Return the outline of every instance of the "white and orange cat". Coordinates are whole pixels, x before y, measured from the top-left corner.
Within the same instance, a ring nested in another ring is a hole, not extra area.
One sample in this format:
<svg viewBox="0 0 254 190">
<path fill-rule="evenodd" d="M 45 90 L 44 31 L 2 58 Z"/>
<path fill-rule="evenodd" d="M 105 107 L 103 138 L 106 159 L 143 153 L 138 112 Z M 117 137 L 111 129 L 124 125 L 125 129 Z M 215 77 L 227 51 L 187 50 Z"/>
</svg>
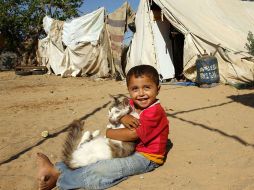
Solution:
<svg viewBox="0 0 254 190">
<path fill-rule="evenodd" d="M 94 163 L 101 160 L 124 157 L 128 156 L 134 153 L 135 149 L 135 142 L 126 142 L 110 139 L 105 137 L 101 135 L 99 130 L 92 132 L 88 131 L 84 131 L 83 127 L 84 123 L 79 120 L 75 120 L 69 125 L 69 129 L 70 129 L 63 147 L 63 161 L 69 168 L 73 169 L 88 165 L 89 164 Z M 118 100 L 122 97 L 113 97 L 114 99 L 112 106 L 109 109 L 109 123 L 106 128 L 111 128 L 115 129 L 118 128 L 122 128 L 125 126 L 117 122 L 121 117 L 127 114 L 131 114 L 138 119 L 138 115 L 132 109 L 126 96 L 122 101 Z"/>
</svg>

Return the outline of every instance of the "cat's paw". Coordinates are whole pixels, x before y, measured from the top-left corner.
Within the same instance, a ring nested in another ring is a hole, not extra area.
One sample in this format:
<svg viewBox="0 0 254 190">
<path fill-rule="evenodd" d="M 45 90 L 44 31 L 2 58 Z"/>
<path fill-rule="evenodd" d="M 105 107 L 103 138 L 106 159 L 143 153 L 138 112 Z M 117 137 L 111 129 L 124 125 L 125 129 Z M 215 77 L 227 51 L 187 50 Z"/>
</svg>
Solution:
<svg viewBox="0 0 254 190">
<path fill-rule="evenodd" d="M 91 137 L 91 132 L 89 131 L 87 131 L 83 134 L 82 141 L 86 141 L 90 139 Z"/>
<path fill-rule="evenodd" d="M 89 131 L 88 131 L 84 132 L 84 133 L 81 140 L 81 144 L 85 142 L 89 142 L 92 138 L 91 132 Z"/>
<path fill-rule="evenodd" d="M 78 146 L 78 148 L 83 144 L 90 141 L 90 139 L 91 141 L 93 137 L 92 136 L 90 131 L 88 131 L 84 132 L 84 133 Z"/>
<path fill-rule="evenodd" d="M 93 132 L 92 135 L 94 138 L 100 135 L 100 130 L 97 130 Z"/>
<path fill-rule="evenodd" d="M 105 127 L 108 128 L 114 128 L 114 125 L 113 124 L 109 124 Z"/>
</svg>

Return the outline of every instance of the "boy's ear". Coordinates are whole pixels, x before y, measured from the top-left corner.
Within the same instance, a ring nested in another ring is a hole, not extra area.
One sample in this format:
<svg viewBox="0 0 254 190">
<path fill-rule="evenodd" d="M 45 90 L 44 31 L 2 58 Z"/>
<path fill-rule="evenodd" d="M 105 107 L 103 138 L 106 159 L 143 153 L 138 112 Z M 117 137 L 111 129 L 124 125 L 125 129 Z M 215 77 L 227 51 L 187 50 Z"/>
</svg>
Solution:
<svg viewBox="0 0 254 190">
<path fill-rule="evenodd" d="M 159 84 L 158 87 L 156 88 L 158 88 L 157 93 L 158 95 L 161 87 Z"/>
</svg>

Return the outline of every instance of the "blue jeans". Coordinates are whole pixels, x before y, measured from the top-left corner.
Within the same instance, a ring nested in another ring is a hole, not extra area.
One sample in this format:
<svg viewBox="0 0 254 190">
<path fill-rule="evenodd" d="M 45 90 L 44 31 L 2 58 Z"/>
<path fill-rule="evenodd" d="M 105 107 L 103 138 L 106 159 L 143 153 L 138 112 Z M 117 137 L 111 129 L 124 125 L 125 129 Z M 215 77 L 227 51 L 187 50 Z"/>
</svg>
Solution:
<svg viewBox="0 0 254 190">
<path fill-rule="evenodd" d="M 144 173 L 151 171 L 158 167 L 159 165 L 147 159 L 139 153 L 135 153 L 129 157 L 121 158 L 116 158 L 108 160 L 104 160 L 73 170 L 71 170 L 62 162 L 56 164 L 56 168 L 60 171 L 60 175 L 57 182 L 57 186 L 60 190 L 75 189 L 81 188 L 88 189 L 105 189 L 113 186 L 128 178 L 128 176 Z"/>
</svg>

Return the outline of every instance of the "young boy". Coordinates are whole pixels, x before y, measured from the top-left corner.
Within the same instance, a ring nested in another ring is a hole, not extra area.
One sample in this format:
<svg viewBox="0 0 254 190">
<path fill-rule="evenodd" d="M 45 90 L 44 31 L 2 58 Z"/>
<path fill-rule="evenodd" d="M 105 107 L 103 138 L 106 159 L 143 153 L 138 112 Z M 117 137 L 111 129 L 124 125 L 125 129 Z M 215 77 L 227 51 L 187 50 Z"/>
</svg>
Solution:
<svg viewBox="0 0 254 190">
<path fill-rule="evenodd" d="M 37 155 L 38 165 L 39 171 L 38 169 L 39 190 L 48 190 L 53 188 L 56 186 L 62 190 L 82 188 L 89 189 L 105 189 L 115 185 L 124 180 L 129 176 L 148 172 L 153 170 L 163 164 L 165 156 L 169 130 L 168 121 L 165 112 L 161 106 L 158 99 L 156 98 L 160 90 L 159 77 L 156 69 L 148 65 L 141 65 L 131 68 L 126 77 L 128 90 L 131 98 L 130 100 L 130 104 L 139 116 L 139 120 L 130 115 L 125 115 L 118 121 L 125 125 L 126 128 L 116 129 L 107 129 L 106 134 L 107 138 L 109 138 L 124 141 L 137 141 L 136 151 L 133 155 L 123 158 L 118 158 L 107 160 L 102 160 L 84 167 L 73 170 L 68 169 L 64 163 L 57 163 L 55 168 L 46 155 L 39 153 Z"/>
</svg>

